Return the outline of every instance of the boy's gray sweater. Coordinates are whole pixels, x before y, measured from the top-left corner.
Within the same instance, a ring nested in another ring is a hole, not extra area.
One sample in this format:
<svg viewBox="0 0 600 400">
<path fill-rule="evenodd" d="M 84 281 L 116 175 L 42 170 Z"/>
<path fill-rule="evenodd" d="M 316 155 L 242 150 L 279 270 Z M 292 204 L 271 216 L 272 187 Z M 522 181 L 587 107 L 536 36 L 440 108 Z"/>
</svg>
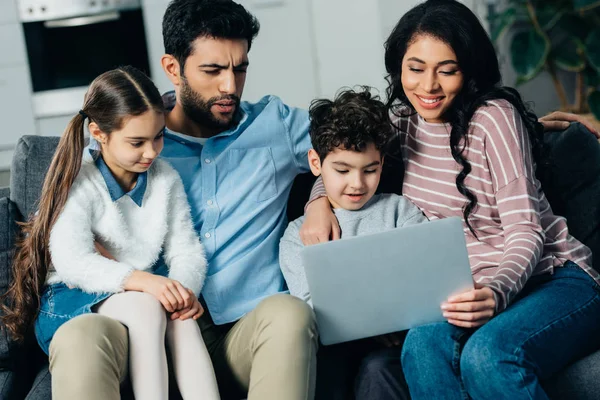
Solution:
<svg viewBox="0 0 600 400">
<path fill-rule="evenodd" d="M 360 210 L 353 211 L 342 209 L 333 209 L 340 225 L 342 239 L 355 236 L 371 234 L 426 221 L 427 219 L 414 203 L 403 197 L 393 194 L 382 194 L 373 196 Z M 300 255 L 301 250 L 304 246 L 299 235 L 300 228 L 304 220 L 304 215 L 289 224 L 280 242 L 280 266 L 291 294 L 305 301 L 312 306 L 310 295 Z"/>
</svg>

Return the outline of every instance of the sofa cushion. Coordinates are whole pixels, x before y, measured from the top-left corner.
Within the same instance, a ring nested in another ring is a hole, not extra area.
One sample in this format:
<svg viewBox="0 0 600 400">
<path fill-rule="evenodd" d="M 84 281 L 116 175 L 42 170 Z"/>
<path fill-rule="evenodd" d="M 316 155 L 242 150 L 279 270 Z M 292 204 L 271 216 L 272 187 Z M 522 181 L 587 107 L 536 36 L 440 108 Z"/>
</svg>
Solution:
<svg viewBox="0 0 600 400">
<path fill-rule="evenodd" d="M 0 293 L 5 294 L 12 279 L 12 260 L 16 236 L 18 231 L 17 221 L 21 221 L 21 216 L 15 204 L 7 198 L 0 198 Z M 15 349 L 6 332 L 3 328 L 0 332 L 0 369 L 13 369 L 14 365 L 14 353 Z"/>
<path fill-rule="evenodd" d="M 582 400 L 597 399 L 600 392 L 600 349 L 594 353 L 572 364 L 550 379 L 543 383 L 544 388 L 548 393 L 549 397 L 554 400 Z"/>
<path fill-rule="evenodd" d="M 540 177 L 543 189 L 555 214 L 563 216 L 567 219 L 570 234 L 592 249 L 594 268 L 600 272 L 600 145 L 594 136 L 580 124 L 576 123 L 571 125 L 566 131 L 545 134 L 545 141 L 548 146 L 550 162 Z"/>
<path fill-rule="evenodd" d="M 26 217 L 35 212 L 40 195 L 43 182 L 53 156 L 59 141 L 59 137 L 23 136 L 18 142 L 14 153 L 11 170 L 11 182 L 10 186 L 11 198 L 16 204 L 22 215 Z"/>
</svg>

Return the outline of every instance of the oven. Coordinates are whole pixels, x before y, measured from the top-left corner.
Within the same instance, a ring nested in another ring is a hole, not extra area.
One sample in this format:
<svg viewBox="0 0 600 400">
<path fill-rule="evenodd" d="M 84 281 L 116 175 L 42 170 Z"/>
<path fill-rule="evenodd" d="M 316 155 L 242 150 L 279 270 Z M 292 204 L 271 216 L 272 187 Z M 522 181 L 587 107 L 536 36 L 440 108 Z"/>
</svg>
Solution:
<svg viewBox="0 0 600 400">
<path fill-rule="evenodd" d="M 19 17 L 23 27 L 33 92 L 33 102 L 34 114 L 37 118 L 72 114 L 80 109 L 83 100 L 83 96 L 88 86 L 95 77 L 108 70 L 125 65 L 133 65 L 149 75 L 150 71 L 147 46 L 141 4 L 141 0 L 17 0 Z"/>
</svg>

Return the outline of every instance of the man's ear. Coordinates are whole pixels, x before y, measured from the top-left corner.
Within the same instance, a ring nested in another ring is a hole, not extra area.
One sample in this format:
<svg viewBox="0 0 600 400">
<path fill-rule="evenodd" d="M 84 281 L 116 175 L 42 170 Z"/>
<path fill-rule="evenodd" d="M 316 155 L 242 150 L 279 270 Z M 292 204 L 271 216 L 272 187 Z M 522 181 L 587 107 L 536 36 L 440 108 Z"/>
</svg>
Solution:
<svg viewBox="0 0 600 400">
<path fill-rule="evenodd" d="M 318 154 L 314 149 L 310 149 L 308 153 L 308 160 L 311 171 L 315 176 L 320 176 L 321 174 L 321 163 L 320 158 Z"/>
<path fill-rule="evenodd" d="M 98 143 L 102 144 L 105 144 L 107 140 L 108 136 L 107 134 L 103 132 L 95 122 L 91 122 L 88 126 L 89 131 L 92 138 L 93 137 Z"/>
<path fill-rule="evenodd" d="M 181 82 L 181 70 L 179 61 L 173 56 L 169 54 L 164 54 L 161 59 L 161 64 L 164 71 L 170 81 L 172 82 L 174 86 L 179 86 Z"/>
</svg>

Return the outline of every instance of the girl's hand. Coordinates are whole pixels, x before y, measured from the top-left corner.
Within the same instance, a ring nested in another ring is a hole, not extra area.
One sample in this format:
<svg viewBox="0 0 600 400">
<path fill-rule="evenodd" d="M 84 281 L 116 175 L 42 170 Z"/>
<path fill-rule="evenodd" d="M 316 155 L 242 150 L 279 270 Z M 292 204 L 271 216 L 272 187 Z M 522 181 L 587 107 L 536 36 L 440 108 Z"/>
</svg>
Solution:
<svg viewBox="0 0 600 400">
<path fill-rule="evenodd" d="M 168 278 L 143 271 L 134 271 L 124 285 L 125 290 L 134 290 L 149 293 L 159 300 L 167 312 L 174 312 L 191 306 L 195 297 L 179 282 Z"/>
<path fill-rule="evenodd" d="M 305 220 L 300 230 L 300 237 L 305 246 L 329 241 L 331 236 L 332 241 L 340 239 L 340 231 L 339 224 L 335 215 L 331 209 L 331 206 L 327 197 L 322 197 L 310 203 L 307 207 Z"/>
<path fill-rule="evenodd" d="M 94 242 L 96 250 L 101 256 L 102 256 L 111 260 L 117 261 L 116 260 L 108 250 L 101 244 L 97 241 Z"/>
<path fill-rule="evenodd" d="M 171 320 L 177 320 L 175 319 L 185 320 L 189 318 L 196 320 L 201 317 L 204 312 L 204 309 L 200 303 L 198 299 L 191 290 L 187 289 L 189 293 L 192 298 L 192 304 L 188 307 L 175 312 L 171 316 Z"/>
<path fill-rule="evenodd" d="M 450 297 L 441 307 L 443 311 L 443 315 L 450 324 L 465 328 L 473 328 L 482 326 L 486 323 L 494 316 L 496 303 L 493 291 L 487 287 L 481 287 Z"/>
</svg>

